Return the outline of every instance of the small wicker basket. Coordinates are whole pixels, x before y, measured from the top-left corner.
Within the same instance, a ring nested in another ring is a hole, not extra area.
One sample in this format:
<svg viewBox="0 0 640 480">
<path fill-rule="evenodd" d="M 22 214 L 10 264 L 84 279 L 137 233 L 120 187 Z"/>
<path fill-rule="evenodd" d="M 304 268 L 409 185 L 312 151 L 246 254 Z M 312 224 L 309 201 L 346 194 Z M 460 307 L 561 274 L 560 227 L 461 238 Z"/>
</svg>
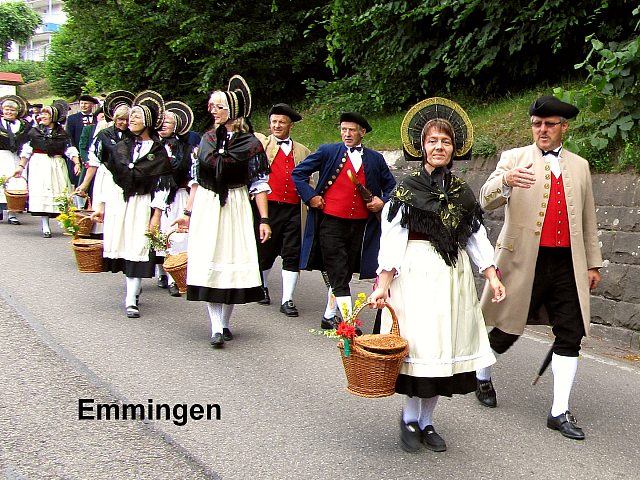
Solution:
<svg viewBox="0 0 640 480">
<path fill-rule="evenodd" d="M 18 212 L 22 212 L 25 210 L 28 196 L 27 181 L 24 177 L 12 177 L 14 178 L 23 180 L 25 184 L 25 189 L 8 189 L 5 183 L 5 194 L 7 206 L 8 211 Z"/>
<path fill-rule="evenodd" d="M 94 223 L 90 216 L 95 212 L 92 208 L 91 202 L 91 198 L 87 195 L 85 208 L 76 210 L 75 213 L 79 229 L 77 235 L 81 237 L 89 237 L 92 231 Z"/>
<path fill-rule="evenodd" d="M 174 280 L 179 291 L 182 294 L 186 293 L 187 289 L 187 252 L 180 252 L 176 254 L 169 254 L 168 252 L 170 245 L 169 239 L 172 234 L 177 232 L 180 233 L 188 233 L 188 231 L 183 229 L 178 229 L 170 232 L 166 238 L 166 254 L 163 266 L 165 270 L 169 273 Z"/>
<path fill-rule="evenodd" d="M 344 356 L 344 345 L 342 340 L 338 345 L 340 351 L 343 365 L 347 379 L 347 389 L 350 393 L 367 398 L 377 398 L 389 396 L 395 394 L 395 384 L 402 364 L 409 351 L 408 342 L 399 335 L 399 327 L 397 317 L 392 307 L 388 304 L 384 305 L 391 314 L 393 322 L 390 334 L 363 335 L 355 338 L 351 347 L 349 356 Z M 354 319 L 368 303 L 364 303 L 353 312 Z"/>
<path fill-rule="evenodd" d="M 103 271 L 103 244 L 102 240 L 76 238 L 72 241 L 72 245 L 74 252 L 78 269 L 80 272 L 87 273 L 99 273 Z"/>
</svg>

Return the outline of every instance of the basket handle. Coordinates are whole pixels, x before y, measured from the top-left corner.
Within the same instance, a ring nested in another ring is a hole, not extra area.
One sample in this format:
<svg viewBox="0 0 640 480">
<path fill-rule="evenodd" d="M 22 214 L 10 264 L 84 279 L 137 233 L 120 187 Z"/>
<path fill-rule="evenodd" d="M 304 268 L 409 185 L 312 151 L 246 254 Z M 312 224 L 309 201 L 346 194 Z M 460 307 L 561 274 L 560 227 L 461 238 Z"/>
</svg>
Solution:
<svg viewBox="0 0 640 480">
<path fill-rule="evenodd" d="M 28 186 L 28 182 L 26 178 L 21 175 L 22 176 L 14 177 L 10 177 L 6 179 L 4 184 L 3 187 L 6 191 L 7 189 L 7 185 L 9 182 L 9 180 L 18 179 L 18 180 L 22 180 L 25 182 L 25 186 L 29 187 Z"/>
<path fill-rule="evenodd" d="M 396 313 L 392 306 L 388 303 L 386 301 L 384 306 L 389 310 L 392 318 L 392 323 L 391 334 L 393 335 L 400 336 L 399 325 Z M 357 316 L 364 308 L 373 303 L 368 301 L 363 303 L 353 311 L 352 316 L 354 318 L 358 317 Z"/>
<path fill-rule="evenodd" d="M 167 251 L 170 247 L 170 243 L 169 239 L 172 234 L 177 233 L 188 233 L 188 229 L 176 228 L 167 234 L 165 244 L 166 249 Z"/>
<path fill-rule="evenodd" d="M 74 193 L 70 195 L 70 197 L 77 196 L 77 197 L 86 198 L 86 203 L 83 209 L 81 210 L 92 210 L 92 208 L 91 197 L 85 192 L 81 192 L 83 193 Z"/>
</svg>

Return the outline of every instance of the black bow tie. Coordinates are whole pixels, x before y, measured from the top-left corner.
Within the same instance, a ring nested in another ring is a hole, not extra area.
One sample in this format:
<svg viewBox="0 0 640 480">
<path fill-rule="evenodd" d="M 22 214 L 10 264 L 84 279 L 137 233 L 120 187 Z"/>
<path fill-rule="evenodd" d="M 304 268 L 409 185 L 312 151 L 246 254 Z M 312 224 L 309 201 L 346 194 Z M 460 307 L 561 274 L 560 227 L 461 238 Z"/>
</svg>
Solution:
<svg viewBox="0 0 640 480">
<path fill-rule="evenodd" d="M 13 125 L 15 124 L 15 120 L 11 120 L 5 119 L 5 122 L 8 124 Z"/>
<path fill-rule="evenodd" d="M 355 151 L 362 152 L 362 146 L 358 146 L 356 147 L 349 147 L 349 152 L 352 153 Z"/>
<path fill-rule="evenodd" d="M 544 156 L 548 154 L 554 155 L 554 156 L 558 157 L 560 152 L 558 149 L 558 151 L 552 150 L 548 150 L 546 151 L 541 149 L 542 155 Z"/>
<path fill-rule="evenodd" d="M 290 144 L 291 140 L 289 139 L 285 140 L 278 140 L 277 143 L 278 145 L 287 144 L 287 145 Z"/>
</svg>

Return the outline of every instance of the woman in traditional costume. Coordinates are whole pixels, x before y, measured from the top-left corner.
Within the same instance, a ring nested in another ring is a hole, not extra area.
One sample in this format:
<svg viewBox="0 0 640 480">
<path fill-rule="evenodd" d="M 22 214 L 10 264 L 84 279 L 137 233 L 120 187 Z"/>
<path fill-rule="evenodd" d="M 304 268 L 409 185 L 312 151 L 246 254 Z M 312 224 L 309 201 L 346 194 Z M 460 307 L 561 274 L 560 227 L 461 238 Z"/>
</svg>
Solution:
<svg viewBox="0 0 640 480">
<path fill-rule="evenodd" d="M 162 98 L 157 92 L 148 90 L 141 93 L 134 99 L 129 118 L 129 130 L 134 135 L 114 144 L 103 144 L 102 161 L 111 174 L 115 185 L 106 194 L 102 193 L 92 218 L 99 222 L 104 222 L 103 243 L 104 271 L 123 272 L 126 277 L 125 311 L 128 318 L 138 318 L 140 314 L 138 303 L 141 287 L 141 279 L 154 277 L 155 257 L 150 247 L 146 233 L 159 225 L 161 209 L 166 192 L 159 190 L 159 178 L 171 171 L 168 155 L 157 135 L 157 130 L 162 124 L 164 105 Z"/>
<path fill-rule="evenodd" d="M 259 239 L 262 243 L 268 241 L 270 234 L 267 206 L 269 164 L 261 143 L 251 132 L 246 120 L 251 110 L 250 90 L 241 76 L 233 76 L 226 91 L 213 92 L 209 100 L 209 108 L 216 125 L 203 136 L 199 147 L 189 199 L 183 215 L 175 223 L 184 228 L 189 227 L 188 265 L 187 270 L 187 300 L 207 302 L 211 326 L 211 346 L 220 347 L 233 338 L 229 323 L 234 305 L 255 302 L 263 298 L 262 282 L 259 267 L 250 196 L 254 196 L 260 215 Z"/>
<path fill-rule="evenodd" d="M 173 173 L 162 178 L 163 188 L 168 191 L 166 202 L 160 221 L 160 231 L 166 235 L 175 229 L 174 223 L 176 219 L 183 215 L 189 196 L 189 184 L 192 179 L 192 154 L 194 147 L 188 143 L 186 137 L 193 123 L 193 112 L 187 104 L 177 101 L 170 101 L 165 104 L 164 122 L 159 134 L 169 156 Z M 167 288 L 171 296 L 177 297 L 181 296 L 178 288 L 170 273 L 165 271 L 161 263 L 156 266 L 158 278 L 158 287 Z M 180 235 L 175 234 L 171 237 L 168 253 L 175 253 L 186 251 L 187 247 L 186 235 Z M 158 256 L 164 256 L 166 252 L 158 252 Z"/>
<path fill-rule="evenodd" d="M 72 191 L 65 157 L 70 158 L 74 165 L 74 174 L 79 175 L 81 168 L 78 150 L 72 144 L 72 140 L 62 126 L 66 118 L 68 110 L 68 104 L 61 100 L 55 100 L 52 105 L 43 107 L 40 113 L 40 124 L 29 131 L 28 141 L 23 147 L 20 154 L 20 162 L 14 176 L 21 176 L 28 163 L 29 167 L 29 211 L 32 215 L 41 217 L 41 229 L 44 238 L 51 238 L 51 232 L 49 219 L 60 214 L 59 205 L 55 198 Z"/>
<path fill-rule="evenodd" d="M 382 233 L 379 255 L 378 284 L 368 301 L 380 309 L 389 298 L 397 314 L 401 335 L 408 340 L 410 350 L 396 383 L 396 392 L 407 396 L 400 422 L 400 444 L 405 451 L 416 452 L 423 446 L 434 451 L 446 451 L 446 443 L 433 427 L 433 414 L 439 395 L 465 394 L 476 390 L 475 369 L 495 362 L 489 343 L 476 291 L 469 256 L 488 280 L 494 292 L 493 301 L 500 302 L 506 297 L 493 261 L 493 250 L 482 222 L 482 211 L 470 187 L 451 172 L 453 158 L 469 157 L 473 139 L 473 128 L 465 112 L 455 103 L 439 97 L 421 101 L 409 111 L 402 124 L 403 143 L 408 157 L 422 160 L 421 168 L 410 174 L 399 183 L 382 213 Z M 386 308 L 382 315 L 382 332 L 390 331 L 391 317 Z"/>
<path fill-rule="evenodd" d="M 19 182 L 16 188 L 21 189 L 25 187 L 26 175 L 26 170 L 22 169 L 20 176 L 25 180 L 11 180 L 18 166 L 19 158 L 17 153 L 27 139 L 28 132 L 32 128 L 31 124 L 23 118 L 27 113 L 27 103 L 22 97 L 15 95 L 8 95 L 0 98 L 1 117 L 0 122 L 0 177 L 4 177 L 9 184 Z M 6 198 L 2 184 L 0 184 L 0 220 L 3 220 L 3 213 L 7 208 Z M 8 211 L 7 222 L 12 225 L 21 225 L 16 216 L 17 212 Z"/>
</svg>

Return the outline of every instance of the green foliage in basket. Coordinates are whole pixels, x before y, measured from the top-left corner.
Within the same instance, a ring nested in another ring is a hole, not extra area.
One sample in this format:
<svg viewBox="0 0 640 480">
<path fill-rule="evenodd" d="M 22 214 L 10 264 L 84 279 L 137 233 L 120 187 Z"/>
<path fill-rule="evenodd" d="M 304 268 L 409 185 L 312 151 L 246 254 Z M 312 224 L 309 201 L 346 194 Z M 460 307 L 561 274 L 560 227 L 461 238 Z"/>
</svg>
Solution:
<svg viewBox="0 0 640 480">
<path fill-rule="evenodd" d="M 151 231 L 147 231 L 145 234 L 148 240 L 148 244 L 149 248 L 157 252 L 165 252 L 166 248 L 167 235 L 161 232 L 157 226 Z"/>
<path fill-rule="evenodd" d="M 7 177 L 0 175 L 0 188 L 3 188 L 5 186 L 7 179 Z"/>
<path fill-rule="evenodd" d="M 73 204 L 70 194 L 66 188 L 62 194 L 55 197 L 54 200 L 56 202 L 61 213 L 56 217 L 60 225 L 66 233 L 75 237 L 80 229 L 80 226 L 78 222 L 78 218 L 76 213 L 77 209 Z"/>
</svg>

